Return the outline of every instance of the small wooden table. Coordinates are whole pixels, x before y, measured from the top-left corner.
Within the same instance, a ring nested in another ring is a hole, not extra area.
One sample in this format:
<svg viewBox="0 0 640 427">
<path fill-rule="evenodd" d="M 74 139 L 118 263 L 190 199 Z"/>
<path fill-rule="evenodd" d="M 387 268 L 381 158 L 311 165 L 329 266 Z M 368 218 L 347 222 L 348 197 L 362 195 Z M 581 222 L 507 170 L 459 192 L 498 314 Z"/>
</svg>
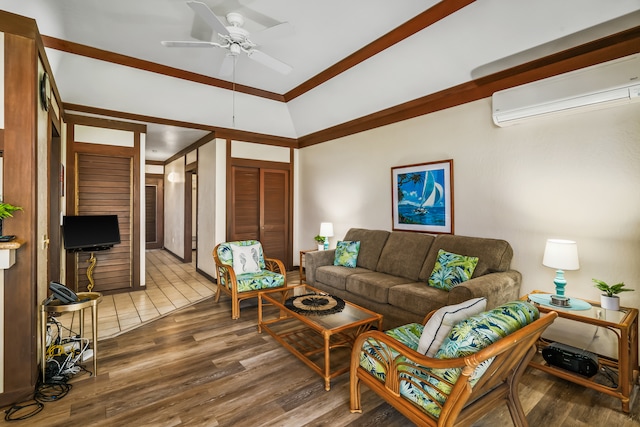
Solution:
<svg viewBox="0 0 640 427">
<path fill-rule="evenodd" d="M 45 304 L 40 304 L 41 330 L 41 366 L 42 380 L 45 381 L 46 363 L 46 357 L 47 345 L 46 345 L 48 313 L 62 313 L 79 311 L 80 328 L 79 332 L 80 336 L 84 338 L 84 310 L 91 307 L 92 325 L 93 373 L 97 376 L 97 356 L 98 322 L 98 305 L 102 300 L 102 294 L 98 292 L 79 292 L 77 295 L 80 302 L 68 304 L 63 304 L 57 299 Z"/>
<path fill-rule="evenodd" d="M 310 249 L 306 250 L 300 250 L 299 257 L 299 275 L 300 279 L 299 283 L 303 283 L 306 279 L 305 258 L 306 253 L 317 251 L 317 249 Z"/>
<path fill-rule="evenodd" d="M 383 316 L 354 304 L 346 301 L 344 309 L 338 313 L 323 315 L 305 315 L 299 314 L 287 308 L 283 302 L 287 297 L 312 293 L 323 295 L 328 294 L 305 284 L 287 288 L 287 293 L 282 300 L 277 299 L 274 292 L 260 292 L 258 299 L 258 332 L 264 330 L 325 380 L 325 390 L 330 390 L 330 379 L 349 371 L 349 357 L 354 340 L 360 334 L 376 327 L 381 330 Z M 331 351 L 338 348 L 348 349 L 345 365 L 331 372 Z M 267 315 L 267 310 L 269 306 L 277 308 Z"/>
<path fill-rule="evenodd" d="M 594 325 L 611 331 L 617 338 L 617 357 L 597 354 L 600 367 L 615 370 L 617 374 L 617 383 L 610 386 L 599 383 L 594 380 L 598 375 L 588 378 L 568 370 L 549 365 L 538 357 L 534 358 L 528 365 L 532 367 L 549 373 L 553 375 L 615 397 L 621 400 L 622 410 L 626 413 L 630 413 L 630 398 L 633 394 L 638 381 L 640 371 L 638 355 L 638 309 L 634 308 L 621 307 L 619 311 L 601 309 L 599 302 L 587 301 L 592 307 L 587 310 L 570 310 L 565 308 L 535 303 L 541 313 L 556 311 L 559 317 L 583 324 Z M 550 344 L 551 340 L 542 338 L 538 347 L 544 347 Z M 545 292 L 535 290 L 531 294 L 545 294 Z M 530 300 L 526 294 L 521 300 Z"/>
</svg>

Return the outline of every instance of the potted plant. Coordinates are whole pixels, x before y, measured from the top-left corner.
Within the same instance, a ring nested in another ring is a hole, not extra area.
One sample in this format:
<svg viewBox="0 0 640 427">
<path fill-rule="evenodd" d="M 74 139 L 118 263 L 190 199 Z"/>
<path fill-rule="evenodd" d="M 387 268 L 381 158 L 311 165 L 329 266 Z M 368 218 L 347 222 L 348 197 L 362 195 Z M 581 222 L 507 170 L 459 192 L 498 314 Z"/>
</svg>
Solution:
<svg viewBox="0 0 640 427">
<path fill-rule="evenodd" d="M 323 236 L 317 235 L 314 238 L 318 246 L 318 250 L 324 250 L 324 242 L 325 238 Z"/>
<path fill-rule="evenodd" d="M 5 218 L 12 217 L 13 212 L 20 210 L 22 210 L 22 207 L 15 206 L 8 203 L 0 202 L 0 236 L 3 235 L 2 230 L 2 222 Z"/>
<path fill-rule="evenodd" d="M 606 282 L 596 279 L 592 279 L 595 284 L 594 286 L 605 293 L 601 295 L 601 307 L 606 309 L 613 310 L 619 310 L 620 306 L 619 300 L 618 293 L 629 291 L 633 291 L 633 289 L 625 288 L 623 282 L 618 283 L 614 285 L 609 286 Z"/>
</svg>

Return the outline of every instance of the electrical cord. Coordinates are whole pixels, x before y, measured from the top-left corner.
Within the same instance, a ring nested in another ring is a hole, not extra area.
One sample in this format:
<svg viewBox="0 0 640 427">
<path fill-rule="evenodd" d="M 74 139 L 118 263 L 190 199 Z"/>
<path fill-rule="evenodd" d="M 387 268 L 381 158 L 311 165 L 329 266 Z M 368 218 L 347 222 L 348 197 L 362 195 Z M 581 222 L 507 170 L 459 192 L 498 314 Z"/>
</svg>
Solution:
<svg viewBox="0 0 640 427">
<path fill-rule="evenodd" d="M 42 411 L 45 402 L 50 402 L 60 400 L 68 394 L 73 385 L 67 383 L 67 379 L 65 377 L 62 381 L 50 380 L 44 383 L 39 381 L 34 392 L 33 399 L 14 405 L 5 411 L 5 421 L 18 421 L 30 418 Z"/>
<path fill-rule="evenodd" d="M 16 421 L 28 419 L 42 411 L 45 402 L 51 402 L 60 400 L 70 392 L 72 385 L 67 381 L 80 372 L 85 372 L 92 376 L 92 372 L 78 364 L 82 356 L 89 347 L 89 340 L 81 337 L 70 329 L 65 327 L 55 317 L 50 317 L 47 326 L 55 324 L 57 329 L 56 339 L 52 338 L 46 350 L 45 360 L 40 363 L 46 363 L 45 376 L 37 382 L 32 399 L 13 405 L 5 411 L 5 421 Z M 69 338 L 62 338 L 61 334 L 63 329 L 69 332 Z"/>
</svg>

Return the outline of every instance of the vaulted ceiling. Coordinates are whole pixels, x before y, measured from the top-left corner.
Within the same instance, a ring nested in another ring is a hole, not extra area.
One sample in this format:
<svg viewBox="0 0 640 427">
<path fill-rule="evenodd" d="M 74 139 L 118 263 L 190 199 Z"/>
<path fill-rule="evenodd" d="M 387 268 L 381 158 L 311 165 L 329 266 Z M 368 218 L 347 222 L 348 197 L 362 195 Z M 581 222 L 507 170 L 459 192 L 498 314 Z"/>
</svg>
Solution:
<svg viewBox="0 0 640 427">
<path fill-rule="evenodd" d="M 209 41 L 224 43 L 194 6 L 182 0 L 2 0 L 3 10 L 36 19 L 66 111 L 148 123 L 147 159 L 163 161 L 211 132 L 282 145 L 304 146 L 491 95 L 491 91 L 640 51 L 640 0 L 442 0 L 322 0 L 202 0 L 222 23 L 229 12 L 239 12 L 258 53 L 239 53 L 234 67 L 222 70 L 228 50 L 217 47 L 165 47 L 161 41 Z M 272 58 L 293 68 L 287 75 L 269 66 Z"/>
</svg>

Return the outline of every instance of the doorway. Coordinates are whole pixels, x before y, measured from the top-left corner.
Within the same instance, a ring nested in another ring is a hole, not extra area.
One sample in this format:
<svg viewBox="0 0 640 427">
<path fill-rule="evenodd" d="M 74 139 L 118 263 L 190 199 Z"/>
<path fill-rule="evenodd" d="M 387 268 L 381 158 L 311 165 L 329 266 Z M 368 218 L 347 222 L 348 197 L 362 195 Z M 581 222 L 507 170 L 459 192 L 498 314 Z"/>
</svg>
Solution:
<svg viewBox="0 0 640 427">
<path fill-rule="evenodd" d="M 163 175 L 150 174 L 146 174 L 145 179 L 145 245 L 146 249 L 161 249 L 164 245 L 164 179 Z"/>
<path fill-rule="evenodd" d="M 62 147 L 60 135 L 54 121 L 50 121 L 49 155 L 48 174 L 48 237 L 49 241 L 47 257 L 47 283 L 54 281 L 62 281 L 61 272 L 61 249 L 63 245 L 61 229 L 61 199 L 64 195 L 64 167 L 62 163 Z"/>
<path fill-rule="evenodd" d="M 184 199 L 185 203 L 184 208 L 184 262 L 188 263 L 192 262 L 194 255 L 197 261 L 197 171 L 197 162 L 193 162 L 185 166 L 185 184 L 184 191 L 185 195 Z"/>
</svg>

